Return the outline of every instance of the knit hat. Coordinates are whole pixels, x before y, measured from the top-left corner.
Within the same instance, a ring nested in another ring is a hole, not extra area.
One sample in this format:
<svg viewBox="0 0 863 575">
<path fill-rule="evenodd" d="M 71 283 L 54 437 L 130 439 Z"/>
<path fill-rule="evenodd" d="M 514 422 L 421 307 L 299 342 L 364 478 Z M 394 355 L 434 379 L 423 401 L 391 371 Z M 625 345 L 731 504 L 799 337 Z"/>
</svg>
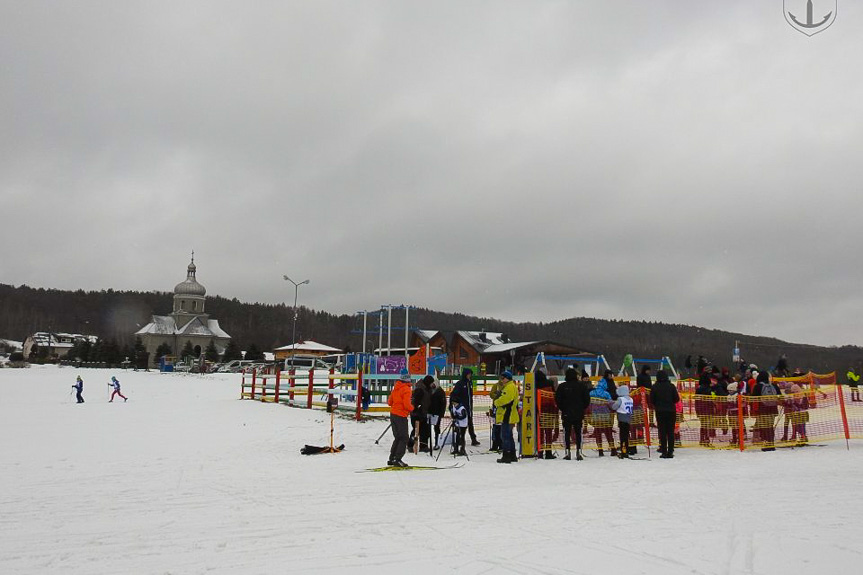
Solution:
<svg viewBox="0 0 863 575">
<path fill-rule="evenodd" d="M 473 373 L 473 371 L 469 368 L 463 368 L 462 373 L 461 372 L 462 377 L 466 377 L 472 375 Z"/>
<path fill-rule="evenodd" d="M 512 380 L 513 376 L 512 372 L 510 370 L 506 370 L 499 376 L 503 379 L 504 378 L 508 380 Z"/>
<path fill-rule="evenodd" d="M 400 372 L 400 376 L 399 379 L 403 381 L 410 381 L 410 376 L 409 372 L 406 368 L 402 368 Z"/>
<path fill-rule="evenodd" d="M 570 368 L 566 370 L 565 375 L 565 381 L 570 382 L 574 382 L 578 380 L 578 373 L 574 368 Z"/>
<path fill-rule="evenodd" d="M 738 389 L 738 385 L 736 382 L 732 382 L 727 385 L 727 391 L 731 394 L 737 393 Z"/>
</svg>

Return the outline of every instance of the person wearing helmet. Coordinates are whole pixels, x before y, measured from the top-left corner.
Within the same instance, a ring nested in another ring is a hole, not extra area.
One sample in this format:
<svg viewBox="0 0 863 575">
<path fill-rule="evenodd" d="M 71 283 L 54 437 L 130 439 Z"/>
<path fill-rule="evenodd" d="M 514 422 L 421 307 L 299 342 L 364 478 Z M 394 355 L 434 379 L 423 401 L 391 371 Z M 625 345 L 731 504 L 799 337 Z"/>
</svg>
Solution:
<svg viewBox="0 0 863 575">
<path fill-rule="evenodd" d="M 85 403 L 82 395 L 83 389 L 83 380 L 79 374 L 76 379 L 76 383 L 72 386 L 76 391 L 77 403 Z"/>
<path fill-rule="evenodd" d="M 123 395 L 120 390 L 120 383 L 115 376 L 112 376 L 111 381 L 108 385 L 112 387 L 113 391 L 109 400 L 109 402 L 113 402 L 115 396 L 120 396 L 125 402 L 129 399 Z"/>
</svg>

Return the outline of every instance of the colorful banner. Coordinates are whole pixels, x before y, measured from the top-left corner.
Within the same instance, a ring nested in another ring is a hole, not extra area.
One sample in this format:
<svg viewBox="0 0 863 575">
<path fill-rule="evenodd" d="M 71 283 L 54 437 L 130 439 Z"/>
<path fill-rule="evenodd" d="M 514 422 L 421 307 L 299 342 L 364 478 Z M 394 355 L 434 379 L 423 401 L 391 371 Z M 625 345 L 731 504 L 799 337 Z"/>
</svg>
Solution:
<svg viewBox="0 0 863 575">
<path fill-rule="evenodd" d="M 447 359 L 447 354 L 438 354 L 428 358 L 427 365 L 428 374 L 434 375 L 435 371 L 443 372 L 446 367 Z"/>
<path fill-rule="evenodd" d="M 407 359 L 403 356 L 383 356 L 378 358 L 377 373 L 382 374 L 399 374 L 407 365 Z"/>
<path fill-rule="evenodd" d="M 408 364 L 409 373 L 416 375 L 426 375 L 426 363 L 427 343 L 426 346 L 420 347 L 417 352 L 410 356 L 410 360 Z"/>
</svg>

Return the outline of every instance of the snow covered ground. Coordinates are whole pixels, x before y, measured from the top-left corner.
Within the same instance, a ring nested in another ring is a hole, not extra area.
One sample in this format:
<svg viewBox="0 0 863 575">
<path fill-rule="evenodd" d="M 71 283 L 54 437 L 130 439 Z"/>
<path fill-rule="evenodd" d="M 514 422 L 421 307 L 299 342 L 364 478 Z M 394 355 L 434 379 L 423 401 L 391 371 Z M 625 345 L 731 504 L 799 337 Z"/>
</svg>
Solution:
<svg viewBox="0 0 863 575">
<path fill-rule="evenodd" d="M 461 469 L 426 472 L 354 473 L 386 462 L 390 436 L 373 444 L 387 423 L 336 419 L 336 442 L 347 444 L 344 453 L 309 457 L 298 454 L 304 443 L 326 445 L 330 422 L 326 413 L 239 400 L 239 374 L 195 375 L 36 367 L 0 371 L 0 573 L 116 574 L 261 573 L 616 573 L 711 574 L 740 573 L 852 573 L 863 558 L 860 483 L 863 472 L 863 444 L 830 443 L 827 447 L 743 453 L 680 449 L 673 460 L 621 461 L 591 456 L 584 462 L 526 460 L 509 466 L 495 464 L 493 455 L 476 455 Z M 110 375 L 119 377 L 129 403 L 108 403 Z M 85 380 L 85 405 L 76 405 L 70 388 L 79 372 Z M 428 457 L 407 456 L 409 462 L 427 463 Z"/>
</svg>

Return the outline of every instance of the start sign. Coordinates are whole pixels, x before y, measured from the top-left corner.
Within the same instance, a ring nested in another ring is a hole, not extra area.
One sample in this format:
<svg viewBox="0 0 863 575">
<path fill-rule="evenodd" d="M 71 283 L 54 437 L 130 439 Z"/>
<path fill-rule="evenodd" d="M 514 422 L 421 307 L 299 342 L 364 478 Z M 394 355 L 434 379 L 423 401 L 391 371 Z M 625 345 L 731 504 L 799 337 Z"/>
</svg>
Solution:
<svg viewBox="0 0 863 575">
<path fill-rule="evenodd" d="M 525 374 L 523 394 L 523 408 L 521 420 L 521 433 L 520 433 L 522 457 L 530 457 L 535 456 L 536 434 L 536 398 L 534 376 L 534 372 L 528 372 Z"/>
</svg>

